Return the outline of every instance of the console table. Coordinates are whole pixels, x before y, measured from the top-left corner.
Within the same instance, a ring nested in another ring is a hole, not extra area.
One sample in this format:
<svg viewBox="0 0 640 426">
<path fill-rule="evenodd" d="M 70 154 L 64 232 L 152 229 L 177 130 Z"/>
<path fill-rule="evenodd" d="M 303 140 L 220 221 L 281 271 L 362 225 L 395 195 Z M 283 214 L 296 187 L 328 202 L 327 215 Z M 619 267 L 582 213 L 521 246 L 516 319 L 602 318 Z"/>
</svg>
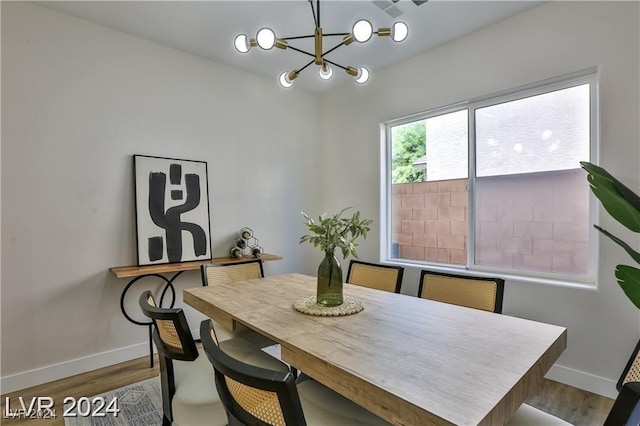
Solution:
<svg viewBox="0 0 640 426">
<path fill-rule="evenodd" d="M 175 301 L 175 291 L 173 284 L 176 278 L 186 271 L 200 269 L 202 265 L 209 264 L 230 264 L 250 260 L 250 258 L 222 257 L 217 257 L 209 260 L 168 264 L 139 266 L 127 266 L 111 267 L 110 270 L 117 278 L 131 278 L 123 290 L 120 299 L 120 307 L 123 314 L 126 319 L 133 324 L 148 327 L 149 337 L 150 361 L 150 367 L 154 367 L 152 333 L 153 321 L 138 321 L 132 318 L 126 311 L 124 304 L 126 294 L 133 284 L 144 278 L 153 277 L 159 278 L 165 282 L 158 304 L 161 307 L 163 303 L 167 290 L 171 289 L 171 302 L 168 308 L 173 308 Z M 259 258 L 264 261 L 282 260 L 282 256 L 264 253 Z M 162 274 L 173 274 L 168 277 Z"/>
</svg>

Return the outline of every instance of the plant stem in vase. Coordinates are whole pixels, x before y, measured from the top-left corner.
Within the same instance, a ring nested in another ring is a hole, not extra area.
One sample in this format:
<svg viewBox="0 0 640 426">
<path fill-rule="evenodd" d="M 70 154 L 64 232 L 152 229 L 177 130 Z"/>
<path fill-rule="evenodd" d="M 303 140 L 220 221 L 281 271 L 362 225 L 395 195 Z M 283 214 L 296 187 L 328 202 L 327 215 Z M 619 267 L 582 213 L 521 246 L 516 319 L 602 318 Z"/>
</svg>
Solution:
<svg viewBox="0 0 640 426">
<path fill-rule="evenodd" d="M 331 251 L 326 251 L 325 256 L 318 269 L 317 284 L 317 290 L 316 303 L 325 306 L 340 306 L 343 302 L 343 284 L 342 269 L 340 263 Z"/>
</svg>

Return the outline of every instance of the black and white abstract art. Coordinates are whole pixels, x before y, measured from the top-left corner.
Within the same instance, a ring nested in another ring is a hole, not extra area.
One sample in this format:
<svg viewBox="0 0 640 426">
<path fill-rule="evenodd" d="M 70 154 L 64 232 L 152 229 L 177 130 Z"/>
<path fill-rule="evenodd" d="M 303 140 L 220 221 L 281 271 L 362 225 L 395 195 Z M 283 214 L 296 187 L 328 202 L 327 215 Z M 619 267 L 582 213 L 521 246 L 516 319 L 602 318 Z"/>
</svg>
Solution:
<svg viewBox="0 0 640 426">
<path fill-rule="evenodd" d="M 212 259 L 211 255 L 207 163 L 199 161 L 184 160 L 138 155 L 134 155 L 134 172 L 138 266 Z"/>
</svg>

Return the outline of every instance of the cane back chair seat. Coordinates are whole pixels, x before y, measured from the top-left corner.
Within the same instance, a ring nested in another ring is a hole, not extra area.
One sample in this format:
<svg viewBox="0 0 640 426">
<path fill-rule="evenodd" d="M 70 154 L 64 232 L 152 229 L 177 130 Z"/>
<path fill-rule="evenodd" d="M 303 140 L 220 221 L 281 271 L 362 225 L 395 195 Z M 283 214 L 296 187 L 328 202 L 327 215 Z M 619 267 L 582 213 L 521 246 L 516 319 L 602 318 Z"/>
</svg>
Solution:
<svg viewBox="0 0 640 426">
<path fill-rule="evenodd" d="M 403 267 L 379 264 L 365 262 L 357 260 L 351 260 L 350 263 L 346 282 L 348 283 L 386 291 L 391 292 L 400 293 L 404 269 Z"/>
<path fill-rule="evenodd" d="M 504 287 L 504 280 L 499 278 L 492 278 L 457 275 L 431 271 L 422 269 L 420 279 L 418 296 L 427 299 L 498 313 L 502 313 L 502 306 Z"/>
</svg>

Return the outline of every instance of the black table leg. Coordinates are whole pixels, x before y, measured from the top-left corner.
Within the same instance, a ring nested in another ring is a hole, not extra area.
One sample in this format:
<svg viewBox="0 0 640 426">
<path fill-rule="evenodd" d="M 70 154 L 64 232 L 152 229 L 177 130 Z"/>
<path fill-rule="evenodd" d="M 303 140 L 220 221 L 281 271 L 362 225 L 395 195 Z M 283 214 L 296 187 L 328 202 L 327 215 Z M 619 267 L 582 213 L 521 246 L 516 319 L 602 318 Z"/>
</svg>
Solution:
<svg viewBox="0 0 640 426">
<path fill-rule="evenodd" d="M 126 294 L 132 285 L 144 278 L 151 277 L 159 278 L 165 281 L 165 284 L 162 291 L 158 307 L 162 307 L 163 302 L 167 291 L 170 287 L 172 295 L 172 297 L 169 308 L 173 308 L 176 298 L 175 289 L 173 285 L 174 280 L 184 271 L 179 271 L 170 278 L 164 276 L 159 274 L 150 274 L 138 276 L 130 281 L 123 290 L 120 300 L 120 307 L 123 314 L 128 321 L 136 325 L 147 326 L 149 331 L 150 366 L 152 369 L 154 365 L 153 352 L 153 344 L 152 337 L 153 321 L 147 321 L 144 322 L 133 319 L 126 311 L 124 304 Z"/>
</svg>

